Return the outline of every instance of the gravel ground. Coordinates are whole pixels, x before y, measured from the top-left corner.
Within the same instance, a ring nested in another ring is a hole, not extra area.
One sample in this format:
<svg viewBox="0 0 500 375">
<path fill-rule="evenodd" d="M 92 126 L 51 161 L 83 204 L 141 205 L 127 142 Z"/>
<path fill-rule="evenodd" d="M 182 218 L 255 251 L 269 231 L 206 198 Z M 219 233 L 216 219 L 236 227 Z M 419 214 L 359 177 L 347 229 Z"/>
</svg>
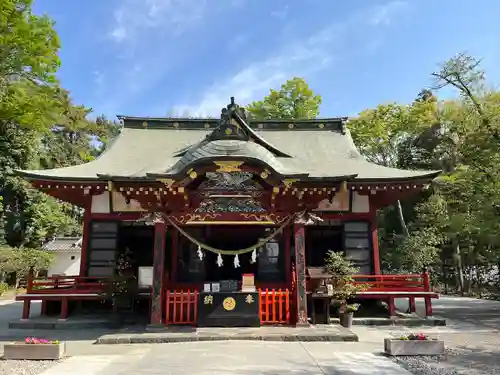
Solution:
<svg viewBox="0 0 500 375">
<path fill-rule="evenodd" d="M 43 361 L 11 360 L 0 360 L 0 375 L 35 375 L 39 374 L 50 367 L 60 362 L 58 361 Z"/>
<path fill-rule="evenodd" d="M 422 357 L 423 356 L 407 357 L 389 357 L 394 361 L 411 372 L 415 375 L 487 375 L 500 374 L 500 359 L 499 361 L 500 352 L 485 350 L 466 348 L 457 348 L 453 349 L 447 349 L 446 354 L 442 356 Z"/>
</svg>

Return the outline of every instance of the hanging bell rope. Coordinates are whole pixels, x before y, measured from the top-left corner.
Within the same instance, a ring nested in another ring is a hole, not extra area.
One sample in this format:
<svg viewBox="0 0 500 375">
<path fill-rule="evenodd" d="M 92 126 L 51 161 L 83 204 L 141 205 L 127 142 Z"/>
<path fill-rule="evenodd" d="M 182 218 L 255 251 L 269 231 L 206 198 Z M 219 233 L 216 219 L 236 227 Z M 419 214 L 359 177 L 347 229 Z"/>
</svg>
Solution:
<svg viewBox="0 0 500 375">
<path fill-rule="evenodd" d="M 260 240 L 255 244 L 249 247 L 243 249 L 235 250 L 226 250 L 218 249 L 202 243 L 193 237 L 176 224 L 168 215 L 165 219 L 185 237 L 193 243 L 197 245 L 199 249 L 201 249 L 215 253 L 221 255 L 239 255 L 247 253 L 252 251 L 262 246 L 271 240 L 287 226 L 289 225 L 294 216 L 295 215 L 291 215 L 282 225 L 266 237 Z"/>
</svg>

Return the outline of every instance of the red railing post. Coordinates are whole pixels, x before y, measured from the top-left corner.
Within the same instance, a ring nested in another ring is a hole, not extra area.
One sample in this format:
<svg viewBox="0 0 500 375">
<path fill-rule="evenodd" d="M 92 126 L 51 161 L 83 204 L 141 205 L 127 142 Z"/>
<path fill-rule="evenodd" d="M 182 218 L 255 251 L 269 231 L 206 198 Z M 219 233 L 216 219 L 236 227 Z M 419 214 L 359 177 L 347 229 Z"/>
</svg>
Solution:
<svg viewBox="0 0 500 375">
<path fill-rule="evenodd" d="M 199 295 L 198 291 L 195 291 L 194 309 L 194 324 L 196 325 L 197 320 L 198 308 L 198 295 Z"/>
<path fill-rule="evenodd" d="M 166 293 L 166 320 L 165 322 L 167 326 L 170 322 L 170 304 L 171 294 L 169 290 L 167 290 Z"/>
<path fill-rule="evenodd" d="M 284 297 L 283 299 L 284 293 L 282 292 L 282 288 L 277 291 L 279 292 L 278 299 L 278 316 L 279 316 L 278 320 L 281 322 L 283 321 L 283 307 Z"/>
<path fill-rule="evenodd" d="M 430 292 L 431 290 L 429 273 L 428 273 L 427 269 L 424 269 L 423 274 L 422 276 L 423 280 L 424 291 L 426 292 Z"/>
<path fill-rule="evenodd" d="M 271 299 L 272 307 L 272 321 L 275 322 L 278 320 L 276 316 L 276 297 L 277 291 L 276 293 L 275 289 L 272 289 L 272 301 Z"/>
<path fill-rule="evenodd" d="M 31 268 L 28 273 L 27 288 L 27 293 L 32 292 L 33 288 L 33 271 Z"/>
</svg>

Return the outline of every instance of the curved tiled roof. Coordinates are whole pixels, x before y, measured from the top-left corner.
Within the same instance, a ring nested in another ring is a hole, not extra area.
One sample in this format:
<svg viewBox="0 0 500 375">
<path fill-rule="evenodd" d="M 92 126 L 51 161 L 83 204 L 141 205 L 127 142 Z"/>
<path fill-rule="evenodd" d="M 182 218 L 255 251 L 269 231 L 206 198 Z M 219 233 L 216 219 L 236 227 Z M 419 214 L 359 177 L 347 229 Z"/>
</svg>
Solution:
<svg viewBox="0 0 500 375">
<path fill-rule="evenodd" d="M 348 132 L 344 134 L 334 131 L 315 130 L 291 131 L 264 131 L 256 131 L 271 144 L 290 155 L 290 158 L 275 157 L 273 162 L 269 161 L 270 155 L 250 141 L 246 147 L 238 149 L 242 156 L 259 155 L 283 174 L 307 174 L 313 178 L 318 178 L 351 175 L 357 175 L 356 180 L 385 180 L 430 179 L 437 175 L 438 171 L 411 171 L 385 167 L 366 161 L 355 148 Z M 176 156 L 182 148 L 202 143 L 209 131 L 203 130 L 171 130 L 135 129 L 125 128 L 109 150 L 92 162 L 69 167 L 45 170 L 17 171 L 21 175 L 33 179 L 76 180 L 96 180 L 100 175 L 130 178 L 146 178 L 148 174 L 164 174 L 187 160 Z M 185 153 L 194 160 L 200 151 L 194 149 Z M 209 150 L 214 151 L 214 147 L 210 145 Z M 242 141 L 222 141 L 231 143 Z"/>
<path fill-rule="evenodd" d="M 128 118 L 123 116 L 124 126 L 121 133 L 105 153 L 92 162 L 69 167 L 46 170 L 34 170 L 16 171 L 19 175 L 32 179 L 79 181 L 131 179 L 146 179 L 161 175 L 176 175 L 186 170 L 192 163 L 228 158 L 243 160 L 259 161 L 283 176 L 298 176 L 314 179 L 331 179 L 351 177 L 359 181 L 386 181 L 429 180 L 438 175 L 439 171 L 412 171 L 385 167 L 369 162 L 362 157 L 356 148 L 349 133 L 345 128 L 345 118 L 324 119 L 297 121 L 272 120 L 249 124 L 240 115 L 240 111 L 235 107 L 228 106 L 223 115 L 234 116 L 219 121 L 212 119 Z M 232 126 L 235 132 L 227 129 Z"/>
</svg>

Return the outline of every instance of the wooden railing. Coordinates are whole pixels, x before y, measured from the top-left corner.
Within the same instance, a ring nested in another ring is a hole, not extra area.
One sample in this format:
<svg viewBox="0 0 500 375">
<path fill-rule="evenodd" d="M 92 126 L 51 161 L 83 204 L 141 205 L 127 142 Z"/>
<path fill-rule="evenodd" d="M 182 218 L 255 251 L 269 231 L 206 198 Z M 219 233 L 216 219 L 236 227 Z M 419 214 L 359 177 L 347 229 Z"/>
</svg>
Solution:
<svg viewBox="0 0 500 375">
<path fill-rule="evenodd" d="M 261 324 L 289 324 L 291 315 L 290 312 L 290 291 L 287 289 L 259 289 L 260 299 L 260 305 L 259 307 Z"/>
<path fill-rule="evenodd" d="M 354 281 L 353 284 L 358 285 L 367 285 L 365 292 L 431 292 L 429 273 L 425 272 L 422 274 L 391 275 L 353 275 L 352 277 Z"/>
<path fill-rule="evenodd" d="M 104 291 L 107 280 L 101 277 L 62 276 L 36 277 L 29 276 L 27 283 L 27 293 L 40 293 L 40 294 L 60 293 L 63 291 L 67 293 L 99 293 Z"/>
<path fill-rule="evenodd" d="M 180 290 L 178 291 L 166 291 L 166 317 L 165 322 L 168 326 L 170 324 L 181 325 L 195 325 L 197 320 L 198 306 L 198 290 Z"/>
</svg>

